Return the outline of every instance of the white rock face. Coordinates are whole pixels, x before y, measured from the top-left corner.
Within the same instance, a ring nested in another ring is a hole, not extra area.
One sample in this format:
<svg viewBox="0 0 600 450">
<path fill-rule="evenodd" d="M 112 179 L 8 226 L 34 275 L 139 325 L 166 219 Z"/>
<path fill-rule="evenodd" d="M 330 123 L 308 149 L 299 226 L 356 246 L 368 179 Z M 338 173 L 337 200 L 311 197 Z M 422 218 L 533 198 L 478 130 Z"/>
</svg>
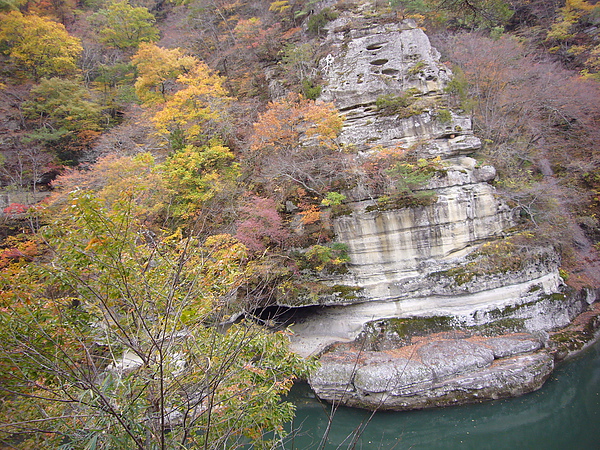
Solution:
<svg viewBox="0 0 600 450">
<path fill-rule="evenodd" d="M 450 171 L 448 177 L 453 186 L 444 187 L 443 181 L 436 181 L 440 187 L 436 190 L 438 199 L 433 205 L 427 206 L 386 211 L 366 211 L 367 207 L 375 205 L 374 201 L 366 201 L 353 205 L 354 214 L 338 218 L 333 225 L 338 240 L 347 244 L 355 284 L 363 288 L 366 297 L 380 299 L 393 298 L 402 294 L 394 289 L 394 285 L 419 274 L 419 267 L 424 261 L 434 260 L 439 263 L 464 255 L 466 250 L 485 240 L 502 235 L 503 231 L 513 225 L 510 209 L 496 199 L 494 187 L 486 183 L 473 183 L 473 171 Z"/>
<path fill-rule="evenodd" d="M 345 116 L 345 125 L 339 139 L 346 145 L 351 145 L 360 150 L 368 150 L 377 146 L 409 148 L 418 143 L 427 142 L 421 151 L 423 156 L 452 156 L 458 154 L 468 154 L 481 146 L 480 140 L 472 135 L 470 118 L 453 113 L 449 122 L 442 122 L 436 118 L 439 110 L 444 109 L 443 90 L 452 75 L 449 69 L 439 62 L 440 55 L 430 44 L 428 36 L 411 21 L 342 32 L 330 32 L 329 44 L 338 50 L 321 60 L 321 72 L 325 82 L 325 86 L 321 95 L 321 100 L 334 102 Z M 420 113 L 408 117 L 381 115 L 376 108 L 376 101 L 382 96 L 397 96 L 409 94 Z M 335 21 L 329 29 L 336 30 Z"/>
<path fill-rule="evenodd" d="M 532 250 L 519 263 L 477 270 L 477 251 L 482 244 L 500 238 L 515 224 L 511 209 L 500 200 L 492 184 L 497 171 L 491 166 L 480 167 L 471 156 L 482 144 L 472 133 L 470 119 L 445 108 L 444 88 L 452 76 L 425 34 L 411 22 L 355 27 L 346 15 L 329 25 L 329 42 L 332 52 L 320 63 L 325 85 L 321 99 L 334 102 L 347 119 L 339 139 L 348 146 L 368 155 L 379 147 L 402 147 L 418 158 L 440 157 L 447 168 L 422 187 L 435 191 L 436 199 L 431 205 L 388 210 L 372 199 L 353 193 L 352 213 L 333 220 L 336 239 L 348 246 L 349 275 L 331 282 L 361 288 L 360 296 L 344 300 L 293 326 L 290 348 L 304 356 L 321 354 L 321 366 L 309 381 L 320 398 L 369 409 L 410 409 L 457 404 L 518 395 L 539 388 L 553 369 L 553 356 L 540 348 L 547 331 L 565 326 L 588 305 L 584 300 L 559 294 L 563 285 L 558 273 L 559 258 L 551 248 Z M 427 324 L 432 317 L 447 321 L 454 330 L 468 326 L 476 338 L 471 341 L 433 336 L 438 331 L 429 331 L 431 341 L 408 355 L 403 333 L 385 331 L 394 321 L 420 319 Z M 409 96 L 411 109 L 382 112 L 376 104 L 379 97 L 390 96 Z M 485 335 L 497 325 L 503 333 L 516 331 L 533 333 L 526 338 Z M 359 338 L 374 345 L 368 351 L 352 343 Z M 344 342 L 349 350 L 340 350 L 330 346 Z"/>
<path fill-rule="evenodd" d="M 437 116 L 440 109 L 445 109 L 444 90 L 452 75 L 448 68 L 439 61 L 440 55 L 430 44 L 428 36 L 411 21 L 382 25 L 353 27 L 351 19 L 344 15 L 329 25 L 328 45 L 334 50 L 320 62 L 325 85 L 320 99 L 334 102 L 345 116 L 345 124 L 339 139 L 342 143 L 366 152 L 376 151 L 377 147 L 402 147 L 408 149 L 417 145 L 419 158 L 441 157 L 449 167 L 445 175 L 432 179 L 427 187 L 436 191 L 437 201 L 429 206 L 383 211 L 373 210 L 377 203 L 373 200 L 354 202 L 352 215 L 339 218 L 333 223 L 337 240 L 348 245 L 352 276 L 347 283 L 363 288 L 363 298 L 378 300 L 399 298 L 415 290 L 406 288 L 406 283 L 430 271 L 438 271 L 458 257 L 463 256 L 482 242 L 502 235 L 505 230 L 514 225 L 510 208 L 498 200 L 495 189 L 488 183 L 495 178 L 495 169 L 489 166 L 478 167 L 475 160 L 465 156 L 480 148 L 481 142 L 472 134 L 470 118 L 445 110 L 451 121 L 442 122 Z M 408 117 L 401 115 L 383 115 L 376 106 L 377 99 L 383 96 L 402 95 L 411 94 L 419 113 Z"/>
<path fill-rule="evenodd" d="M 418 317 L 423 318 L 441 316 L 453 318 L 457 327 L 485 325 L 500 319 L 517 319 L 524 330 L 534 333 L 556 329 L 568 325 L 573 318 L 587 307 L 585 300 L 571 299 L 551 295 L 559 290 L 562 280 L 554 273 L 548 273 L 538 278 L 508 285 L 506 279 L 501 287 L 490 289 L 483 289 L 475 293 L 447 295 L 433 295 L 426 297 L 409 297 L 391 301 L 372 301 L 342 306 L 334 306 L 323 309 L 314 317 L 292 326 L 293 334 L 290 338 L 290 349 L 305 357 L 317 355 L 326 350 L 331 344 L 352 342 L 358 338 L 367 323 L 394 318 L 408 319 Z"/>
<path fill-rule="evenodd" d="M 343 22 L 329 24 L 331 32 L 329 38 L 332 45 L 337 46 L 337 54 L 326 57 L 322 62 L 321 66 L 326 85 L 321 98 L 326 101 L 335 101 L 339 109 L 344 110 L 374 103 L 379 96 L 394 93 L 401 93 L 413 87 L 423 94 L 439 94 L 451 77 L 451 73 L 448 68 L 439 63 L 440 53 L 431 47 L 428 36 L 411 21 L 399 23 L 376 26 L 360 30 L 350 30 L 335 33 L 336 27 L 340 28 Z"/>
</svg>

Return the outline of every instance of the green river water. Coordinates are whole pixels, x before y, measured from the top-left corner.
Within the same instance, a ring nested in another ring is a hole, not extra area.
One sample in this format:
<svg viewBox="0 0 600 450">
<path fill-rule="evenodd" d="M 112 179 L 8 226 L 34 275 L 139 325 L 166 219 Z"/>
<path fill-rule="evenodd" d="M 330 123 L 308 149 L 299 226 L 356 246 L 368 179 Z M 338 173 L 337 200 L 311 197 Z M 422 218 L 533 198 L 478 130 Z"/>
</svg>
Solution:
<svg viewBox="0 0 600 450">
<path fill-rule="evenodd" d="M 333 416 L 333 420 L 326 443 L 322 444 L 331 408 L 315 399 L 306 385 L 296 386 L 291 396 L 298 408 L 294 425 L 295 432 L 286 445 L 286 449 L 456 449 L 528 449 L 561 450 L 600 449 L 600 343 L 597 343 L 582 354 L 567 362 L 561 364 L 544 386 L 538 391 L 515 399 L 501 400 L 479 404 L 419 411 L 389 413 L 385 412 L 375 413 L 367 425 L 368 412 L 347 408 L 338 408 Z M 359 437 L 355 431 L 364 428 Z"/>
</svg>

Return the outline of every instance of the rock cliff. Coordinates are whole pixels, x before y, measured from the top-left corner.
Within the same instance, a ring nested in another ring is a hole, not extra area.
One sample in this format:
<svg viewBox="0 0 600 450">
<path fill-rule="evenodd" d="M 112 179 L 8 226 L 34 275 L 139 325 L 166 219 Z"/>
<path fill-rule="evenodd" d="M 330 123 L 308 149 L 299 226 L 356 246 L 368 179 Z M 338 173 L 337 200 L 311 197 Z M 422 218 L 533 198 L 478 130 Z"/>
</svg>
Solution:
<svg viewBox="0 0 600 450">
<path fill-rule="evenodd" d="M 560 261 L 554 249 L 524 245 L 510 230 L 515 224 L 511 208 L 500 199 L 492 183 L 496 175 L 493 167 L 480 165 L 473 157 L 482 143 L 473 135 L 469 118 L 447 108 L 444 89 L 452 76 L 422 30 L 409 21 L 374 26 L 346 12 L 330 24 L 326 45 L 331 51 L 319 64 L 325 84 L 321 99 L 334 102 L 346 118 L 340 141 L 360 154 L 370 154 L 383 147 L 402 147 L 418 158 L 440 157 L 444 168 L 422 188 L 435 191 L 435 201 L 421 206 L 388 208 L 356 191 L 347 191 L 351 213 L 334 219 L 335 239 L 347 245 L 350 261 L 348 274 L 328 281 L 361 291 L 356 297 L 332 300 L 329 307 L 295 325 L 291 348 L 304 355 L 321 355 L 321 367 L 309 380 L 319 398 L 372 409 L 412 409 L 517 395 L 539 388 L 553 368 L 553 357 L 544 350 L 548 331 L 565 326 L 593 300 L 566 295 L 558 270 Z M 458 338 L 438 334 L 438 328 L 420 327 L 399 332 L 392 326 L 397 320 L 445 322 L 445 333 L 458 330 L 466 334 Z M 390 113 L 381 108 L 382 100 L 402 98 L 401 106 Z M 424 336 L 422 342 L 412 340 L 416 336 Z"/>
</svg>

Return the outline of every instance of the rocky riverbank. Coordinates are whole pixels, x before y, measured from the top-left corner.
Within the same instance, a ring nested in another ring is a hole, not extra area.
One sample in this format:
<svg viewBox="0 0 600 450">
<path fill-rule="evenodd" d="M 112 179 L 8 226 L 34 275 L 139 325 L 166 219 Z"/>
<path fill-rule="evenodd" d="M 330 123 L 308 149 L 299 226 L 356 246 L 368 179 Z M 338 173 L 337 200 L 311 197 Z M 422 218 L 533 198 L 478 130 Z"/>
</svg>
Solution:
<svg viewBox="0 0 600 450">
<path fill-rule="evenodd" d="M 334 102 L 346 118 L 339 143 L 367 156 L 383 148 L 396 148 L 423 164 L 432 164 L 435 175 L 417 189 L 428 191 L 430 202 L 397 204 L 370 197 L 358 182 L 344 190 L 347 211 L 332 221 L 336 240 L 347 248 L 348 272 L 318 280 L 342 288 L 353 295 L 338 295 L 311 301 L 322 309 L 292 326 L 291 349 L 304 356 L 319 356 L 321 365 L 309 380 L 319 399 L 368 409 L 399 410 L 451 405 L 515 396 L 538 389 L 552 372 L 555 362 L 580 345 L 575 342 L 594 334 L 599 322 L 593 320 L 579 332 L 563 331 L 577 316 L 589 310 L 598 295 L 593 289 L 577 292 L 567 286 L 560 272 L 561 259 L 555 248 L 531 238 L 532 233 L 518 226 L 517 208 L 501 199 L 494 185 L 497 170 L 476 160 L 482 142 L 473 134 L 470 117 L 449 108 L 445 90 L 453 75 L 421 29 L 411 20 L 377 26 L 346 12 L 330 23 L 324 47 L 328 53 L 321 61 L 321 75 L 325 83 L 320 99 Z"/>
<path fill-rule="evenodd" d="M 554 359 L 548 352 L 541 350 L 542 344 L 538 338 L 529 334 L 514 334 L 488 338 L 460 336 L 456 333 L 444 333 L 428 337 L 408 346 L 379 352 L 363 351 L 357 348 L 329 352 L 321 358 L 321 367 L 311 378 L 311 385 L 320 398 L 350 406 L 381 410 L 402 410 L 453 405 L 476 401 L 516 396 L 538 389 L 548 377 L 554 368 Z"/>
<path fill-rule="evenodd" d="M 600 326 L 600 304 L 595 303 L 573 320 L 572 324 L 558 331 L 510 332 L 519 327 L 517 323 L 504 320 L 490 323 L 484 326 L 461 326 L 450 317 L 436 317 L 388 320 L 369 323 L 354 342 L 331 345 L 320 358 L 321 367 L 311 376 L 310 383 L 319 398 L 344 405 L 374 410 L 407 410 L 463 404 L 517 396 L 539 389 L 553 371 L 556 362 L 585 347 L 597 337 Z M 585 297 L 589 301 L 596 294 L 589 291 L 573 295 L 574 299 Z"/>
</svg>

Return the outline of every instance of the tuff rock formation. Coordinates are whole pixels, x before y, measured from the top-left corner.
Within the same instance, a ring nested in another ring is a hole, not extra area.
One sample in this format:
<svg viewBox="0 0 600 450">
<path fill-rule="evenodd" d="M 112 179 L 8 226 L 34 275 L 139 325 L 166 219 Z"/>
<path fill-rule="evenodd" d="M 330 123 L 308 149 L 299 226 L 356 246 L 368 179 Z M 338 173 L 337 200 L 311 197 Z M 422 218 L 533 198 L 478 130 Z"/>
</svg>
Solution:
<svg viewBox="0 0 600 450">
<path fill-rule="evenodd" d="M 321 358 L 322 365 L 312 377 L 311 382 L 316 388 L 319 397 L 350 406 L 383 410 L 400 410 L 460 404 L 470 401 L 478 401 L 519 395 L 539 388 L 551 373 L 554 366 L 554 358 L 546 352 L 538 351 L 541 345 L 538 339 L 531 336 L 516 335 L 475 341 L 464 339 L 441 339 L 421 345 L 408 346 L 399 351 L 378 352 L 332 351 Z"/>
<path fill-rule="evenodd" d="M 491 183 L 496 175 L 493 167 L 478 164 L 473 156 L 482 143 L 472 134 L 470 118 L 446 109 L 444 89 L 452 75 L 431 46 L 425 33 L 411 21 L 371 25 L 346 12 L 330 24 L 326 45 L 331 51 L 320 64 L 325 85 L 321 99 L 334 102 L 346 118 L 340 140 L 365 155 L 384 147 L 402 147 L 421 158 L 440 157 L 444 168 L 422 189 L 435 190 L 435 200 L 428 205 L 387 208 L 355 189 L 347 192 L 351 213 L 334 220 L 335 239 L 347 245 L 350 258 L 349 273 L 328 282 L 351 287 L 353 295 L 322 300 L 331 306 L 293 326 L 292 349 L 305 356 L 320 355 L 321 367 L 309 380 L 319 398 L 371 409 L 411 409 L 454 404 L 518 395 L 539 388 L 553 369 L 553 357 L 544 348 L 548 341 L 548 331 L 565 326 L 595 299 L 594 292 L 585 298 L 567 294 L 558 270 L 560 259 L 552 248 L 520 248 L 506 239 L 515 223 L 512 209 L 500 199 Z M 402 97 L 404 106 L 391 114 L 376 105 L 378 100 Z M 460 337 L 447 334 L 462 333 Z"/>
</svg>

